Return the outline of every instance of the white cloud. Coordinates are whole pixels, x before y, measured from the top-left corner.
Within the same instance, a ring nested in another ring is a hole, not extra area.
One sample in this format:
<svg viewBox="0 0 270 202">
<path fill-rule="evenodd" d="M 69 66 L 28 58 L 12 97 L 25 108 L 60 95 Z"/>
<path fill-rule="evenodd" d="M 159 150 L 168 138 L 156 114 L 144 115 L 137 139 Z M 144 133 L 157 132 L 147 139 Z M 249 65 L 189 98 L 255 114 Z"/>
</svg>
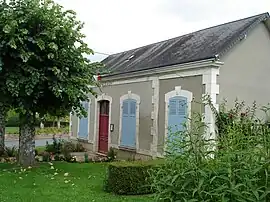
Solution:
<svg viewBox="0 0 270 202">
<path fill-rule="evenodd" d="M 178 36 L 193 31 L 226 22 L 250 16 L 269 11 L 270 5 L 270 0 L 264 0 L 251 1 L 241 0 L 186 0 L 97 0 L 55 0 L 67 9 L 71 9 L 77 12 L 79 19 L 85 23 L 85 27 L 84 31 L 87 36 L 86 41 L 94 51 L 106 53 L 114 53 L 138 47 L 144 45 Z M 96 55 L 93 60 L 99 60 L 103 55 Z"/>
</svg>

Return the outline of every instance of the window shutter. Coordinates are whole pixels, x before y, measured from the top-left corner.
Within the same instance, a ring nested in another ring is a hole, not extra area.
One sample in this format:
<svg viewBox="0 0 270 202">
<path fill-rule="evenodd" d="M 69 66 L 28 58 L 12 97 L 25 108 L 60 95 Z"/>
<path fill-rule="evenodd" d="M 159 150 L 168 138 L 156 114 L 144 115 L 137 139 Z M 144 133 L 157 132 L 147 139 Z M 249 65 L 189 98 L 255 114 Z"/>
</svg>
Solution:
<svg viewBox="0 0 270 202">
<path fill-rule="evenodd" d="M 186 114 L 187 107 L 187 103 L 185 99 L 179 99 L 178 102 L 178 115 L 183 116 L 187 115 Z"/>
<path fill-rule="evenodd" d="M 128 114 L 129 109 L 128 111 L 129 106 L 128 108 L 128 103 L 129 102 L 125 101 L 123 103 L 123 115 L 128 115 L 129 113 Z"/>
<path fill-rule="evenodd" d="M 135 115 L 136 113 L 136 102 L 132 101 L 128 102 L 130 103 L 130 115 Z"/>
<path fill-rule="evenodd" d="M 177 113 L 177 101 L 175 100 L 170 100 L 169 103 L 169 115 L 176 115 Z"/>
</svg>

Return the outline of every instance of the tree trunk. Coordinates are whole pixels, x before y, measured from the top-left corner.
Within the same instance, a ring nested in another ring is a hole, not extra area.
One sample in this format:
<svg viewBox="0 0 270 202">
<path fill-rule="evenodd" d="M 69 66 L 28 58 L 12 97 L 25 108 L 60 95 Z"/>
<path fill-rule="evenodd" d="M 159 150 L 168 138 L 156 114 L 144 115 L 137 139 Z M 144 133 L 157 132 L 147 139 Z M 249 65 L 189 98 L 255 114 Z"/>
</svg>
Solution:
<svg viewBox="0 0 270 202">
<path fill-rule="evenodd" d="M 40 122 L 40 128 L 43 129 L 44 127 L 44 126 L 43 122 Z"/>
<path fill-rule="evenodd" d="M 7 111 L 9 111 L 5 108 L 4 107 L 0 108 L 0 156 L 4 154 L 5 148 L 5 129 L 6 123 Z"/>
<path fill-rule="evenodd" d="M 61 122 L 59 118 L 57 121 L 57 128 L 59 129 L 61 126 Z"/>
<path fill-rule="evenodd" d="M 19 164 L 23 166 L 30 166 L 34 164 L 35 162 L 35 152 L 34 154 L 35 146 L 35 117 L 33 114 L 29 113 L 25 114 L 20 114 L 20 125 L 19 144 Z"/>
</svg>

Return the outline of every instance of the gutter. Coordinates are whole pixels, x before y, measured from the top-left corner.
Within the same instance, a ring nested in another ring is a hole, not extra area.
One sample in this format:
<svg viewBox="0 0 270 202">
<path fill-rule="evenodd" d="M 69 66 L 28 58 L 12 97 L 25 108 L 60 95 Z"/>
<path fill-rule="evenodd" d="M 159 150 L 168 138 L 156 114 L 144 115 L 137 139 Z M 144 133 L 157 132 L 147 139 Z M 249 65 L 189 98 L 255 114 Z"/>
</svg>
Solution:
<svg viewBox="0 0 270 202">
<path fill-rule="evenodd" d="M 172 72 L 177 71 L 182 71 L 192 69 L 209 66 L 218 67 L 224 63 L 222 63 L 217 61 L 218 59 L 218 55 L 215 55 L 217 56 L 208 59 L 192 62 L 184 63 L 180 64 L 176 64 L 165 66 L 158 68 L 151 68 L 139 71 L 135 71 L 124 73 L 120 73 L 109 75 L 102 75 L 101 78 L 101 82 L 103 81 L 116 80 L 120 80 L 129 78 L 140 77 L 150 76 L 154 74 L 159 74 Z"/>
</svg>

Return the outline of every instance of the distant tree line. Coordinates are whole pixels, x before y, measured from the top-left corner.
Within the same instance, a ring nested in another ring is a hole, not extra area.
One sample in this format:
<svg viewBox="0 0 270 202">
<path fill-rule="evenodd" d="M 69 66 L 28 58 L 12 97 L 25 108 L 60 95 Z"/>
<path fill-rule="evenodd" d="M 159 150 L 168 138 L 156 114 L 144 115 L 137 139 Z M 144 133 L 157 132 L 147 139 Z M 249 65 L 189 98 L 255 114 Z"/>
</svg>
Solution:
<svg viewBox="0 0 270 202">
<path fill-rule="evenodd" d="M 42 118 L 38 116 L 36 117 L 35 124 L 36 127 L 40 127 L 41 123 L 45 126 L 43 127 L 57 127 L 59 124 L 59 120 L 60 122 L 61 127 L 64 127 L 69 125 L 69 116 L 60 117 L 47 115 L 43 117 Z M 18 113 L 14 110 L 9 110 L 7 117 L 6 123 L 6 127 L 19 127 L 20 123 L 19 117 L 19 113 Z"/>
</svg>

